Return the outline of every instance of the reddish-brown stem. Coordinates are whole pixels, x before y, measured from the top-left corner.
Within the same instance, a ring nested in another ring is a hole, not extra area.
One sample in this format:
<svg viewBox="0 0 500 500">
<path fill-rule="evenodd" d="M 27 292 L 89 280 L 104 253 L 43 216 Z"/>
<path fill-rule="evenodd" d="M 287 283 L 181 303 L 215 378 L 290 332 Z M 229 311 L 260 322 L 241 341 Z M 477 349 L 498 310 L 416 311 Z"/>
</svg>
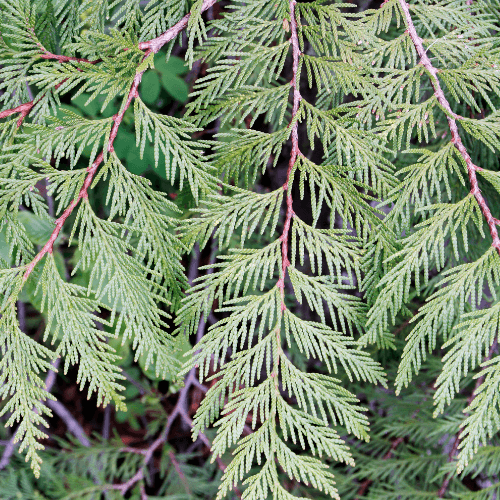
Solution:
<svg viewBox="0 0 500 500">
<path fill-rule="evenodd" d="M 103 61 L 100 59 L 94 60 L 90 60 L 83 58 L 73 57 L 62 55 L 54 54 L 47 51 L 43 48 L 43 52 L 44 53 L 40 54 L 40 58 L 50 60 L 56 60 L 61 63 L 73 61 L 77 62 L 81 62 L 91 64 L 96 64 Z"/>
<path fill-rule="evenodd" d="M 31 101 L 20 105 L 14 108 L 10 109 L 0 112 L 0 119 L 2 119 L 12 115 L 16 113 L 20 113 L 20 116 L 17 122 L 17 127 L 20 127 L 24 119 L 30 112 L 34 105 L 34 101 Z"/>
<path fill-rule="evenodd" d="M 2 119 L 16 113 L 20 113 L 22 115 L 21 116 L 25 117 L 33 107 L 33 101 L 32 101 L 25 103 L 18 106 L 14 108 L 10 109 L 0 112 L 0 119 Z"/>
<path fill-rule="evenodd" d="M 404 437 L 399 437 L 393 441 L 390 448 L 386 454 L 382 458 L 382 460 L 387 460 L 391 458 L 394 450 L 404 441 Z M 372 484 L 373 480 L 367 478 L 360 486 L 358 490 L 357 495 L 355 500 L 359 500 L 359 498 L 363 496 L 370 485 Z"/>
<path fill-rule="evenodd" d="M 52 253 L 54 243 L 59 235 L 62 228 L 67 219 L 78 204 L 81 199 L 87 197 L 87 192 L 98 168 L 103 159 L 103 152 L 101 152 L 92 164 L 87 170 L 87 175 L 83 185 L 78 195 L 70 204 L 56 221 L 55 228 L 49 239 L 40 251 L 30 263 L 29 263 L 23 276 L 23 281 L 26 281 L 39 261 L 48 253 Z"/>
<path fill-rule="evenodd" d="M 152 52 L 156 53 L 167 43 L 173 39 L 183 30 L 188 26 L 189 19 L 191 15 L 190 13 L 185 16 L 175 25 L 158 37 L 154 39 L 147 41 L 139 43 L 139 48 L 142 50 L 151 50 Z M 204 0 L 201 8 L 201 12 L 205 11 L 214 5 L 219 0 Z"/>
<path fill-rule="evenodd" d="M 463 159 L 466 165 L 471 188 L 471 193 L 476 199 L 489 227 L 492 240 L 492 245 L 500 255 L 500 240 L 496 226 L 496 220 L 492 215 L 486 201 L 480 191 L 476 174 L 481 169 L 474 164 L 463 143 L 460 136 L 456 119 L 460 118 L 453 112 L 449 103 L 441 87 L 438 76 L 438 70 L 432 64 L 423 46 L 423 40 L 418 34 L 412 20 L 408 3 L 404 0 L 398 0 L 406 20 L 407 27 L 407 31 L 415 47 L 420 58 L 420 62 L 431 76 L 431 82 L 437 100 L 446 114 L 449 127 L 451 134 L 451 141 L 459 152 Z"/>
<path fill-rule="evenodd" d="M 291 23 L 290 21 L 291 37 L 290 42 L 292 47 L 293 61 L 293 76 L 290 83 L 293 89 L 293 101 L 292 118 L 290 124 L 292 128 L 291 132 L 292 146 L 286 179 L 282 189 L 286 192 L 286 215 L 282 235 L 279 237 L 282 244 L 282 263 L 281 276 L 276 286 L 281 290 L 281 309 L 283 312 L 286 308 L 284 300 L 284 282 L 286 275 L 287 269 L 290 265 L 288 254 L 288 245 L 289 233 L 292 217 L 294 216 L 292 196 L 289 183 L 291 174 L 298 156 L 300 153 L 298 141 L 298 123 L 297 116 L 300 104 L 302 98 L 300 93 L 299 84 L 297 77 L 300 55 L 301 55 L 298 38 L 295 11 L 296 0 L 289 0 Z"/>
<path fill-rule="evenodd" d="M 292 86 L 294 95 L 293 101 L 292 118 L 289 125 L 291 128 L 292 150 L 290 156 L 286 179 L 283 188 L 286 194 L 286 213 L 283 231 L 279 239 L 281 241 L 282 249 L 281 275 L 276 286 L 280 290 L 281 300 L 281 314 L 286 310 L 284 289 L 287 270 L 290 265 L 290 261 L 288 257 L 288 243 L 291 221 L 294 215 L 293 206 L 293 201 L 290 188 L 290 179 L 297 157 L 300 153 L 298 142 L 298 124 L 297 115 L 301 99 L 302 99 L 299 88 L 299 83 L 297 79 L 299 60 L 301 53 L 298 40 L 295 12 L 296 0 L 289 0 L 291 37 L 290 42 L 292 47 L 293 63 L 293 75 L 290 85 Z M 274 365 L 274 369 L 270 376 L 274 378 L 276 392 L 279 392 L 277 379 L 281 348 L 281 340 L 280 325 L 278 324 L 276 331 L 276 338 L 277 354 Z"/>
</svg>

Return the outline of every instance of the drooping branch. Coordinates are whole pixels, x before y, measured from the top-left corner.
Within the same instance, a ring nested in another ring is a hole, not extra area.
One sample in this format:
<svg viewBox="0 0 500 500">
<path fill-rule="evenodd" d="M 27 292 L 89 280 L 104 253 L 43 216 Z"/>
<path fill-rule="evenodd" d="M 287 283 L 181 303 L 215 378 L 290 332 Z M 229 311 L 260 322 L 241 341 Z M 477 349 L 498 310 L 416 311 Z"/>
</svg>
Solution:
<svg viewBox="0 0 500 500">
<path fill-rule="evenodd" d="M 483 215 L 488 225 L 492 239 L 492 245 L 500 255 L 500 240 L 496 226 L 498 220 L 493 217 L 486 201 L 482 195 L 479 187 L 476 172 L 482 169 L 473 163 L 471 158 L 460 137 L 457 121 L 460 117 L 454 113 L 444 93 L 439 80 L 438 75 L 439 70 L 434 67 L 424 48 L 422 39 L 417 32 L 411 16 L 408 3 L 404 0 L 398 0 L 406 21 L 408 34 L 413 43 L 420 58 L 420 63 L 427 71 L 431 76 L 431 82 L 437 100 L 446 113 L 449 127 L 451 134 L 451 141 L 459 152 L 463 159 L 466 165 L 471 188 L 471 194 L 475 197 Z"/>
<path fill-rule="evenodd" d="M 437 100 L 447 116 L 447 120 L 451 134 L 451 141 L 462 157 L 466 165 L 471 188 L 471 193 L 475 198 L 488 225 L 492 239 L 492 245 L 500 255 L 500 240 L 496 226 L 500 222 L 491 213 L 487 203 L 480 190 L 476 173 L 482 169 L 474 164 L 461 139 L 457 123 L 461 117 L 454 113 L 442 89 L 438 76 L 439 70 L 434 67 L 424 48 L 422 39 L 418 34 L 412 19 L 408 3 L 404 0 L 398 0 L 406 21 L 408 34 L 413 43 L 420 58 L 420 63 L 431 76 L 431 83 Z M 448 455 L 449 463 L 454 460 L 460 446 L 460 431 L 455 436 L 452 447 Z M 453 474 L 448 472 L 437 494 L 437 498 L 443 498 L 447 490 Z M 474 399 L 477 391 L 485 378 L 480 376 L 477 380 L 471 395 L 467 401 L 469 406 Z M 493 352 L 498 342 L 495 340 L 485 361 L 491 358 Z M 468 1 L 468 6 L 472 3 Z"/>
<path fill-rule="evenodd" d="M 175 406 L 168 417 L 167 422 L 164 429 L 158 438 L 147 448 L 143 449 L 127 447 L 122 449 L 123 451 L 142 454 L 144 458 L 142 466 L 129 480 L 124 483 L 111 485 L 106 488 L 120 491 L 123 495 L 132 488 L 135 484 L 144 479 L 144 469 L 150 462 L 156 450 L 162 446 L 167 442 L 170 431 L 176 419 L 180 418 L 188 427 L 192 428 L 193 424 L 192 420 L 189 415 L 188 406 L 188 400 L 189 392 L 193 386 L 205 392 L 207 387 L 202 386 L 199 382 L 196 375 L 196 367 L 193 367 L 186 376 L 184 382 L 184 386 L 179 392 L 179 396 Z M 201 253 L 198 245 L 196 245 L 191 262 L 189 267 L 188 278 L 189 283 L 192 284 L 198 276 Z M 198 326 L 196 338 L 196 343 L 200 342 L 204 334 L 207 321 L 202 317 Z M 206 274 L 212 274 L 215 261 L 217 247 L 212 240 L 213 247 L 210 256 L 209 263 L 210 267 Z M 199 433 L 199 439 L 209 448 L 211 448 L 211 443 L 204 433 Z M 220 469 L 224 471 L 226 466 L 220 458 L 215 459 Z M 234 492 L 241 499 L 241 493 L 235 487 Z M 178 473 L 178 464 L 172 461 Z"/>
<path fill-rule="evenodd" d="M 22 280 L 26 281 L 32 272 L 37 263 L 48 253 L 52 253 L 54 244 L 66 221 L 80 201 L 88 198 L 88 192 L 96 173 L 104 158 L 104 148 L 87 170 L 87 175 L 83 185 L 78 195 L 70 204 L 56 222 L 56 226 L 49 239 L 40 251 L 35 257 L 27 266 Z M 141 62 L 145 60 L 153 53 L 158 51 L 167 43 L 176 37 L 181 31 L 187 27 L 190 15 L 188 14 L 175 25 L 160 36 L 148 42 L 142 42 L 138 45 L 141 50 L 145 50 L 145 54 Z M 107 145 L 104 146 L 108 152 L 114 152 L 114 142 L 125 113 L 130 106 L 133 100 L 139 95 L 138 88 L 145 70 L 137 73 L 130 88 L 127 98 L 120 111 L 113 119 L 113 124 Z M 215 4 L 217 0 L 205 0 L 202 9 L 203 11 Z M 86 61 L 92 63 L 99 61 Z"/>
</svg>

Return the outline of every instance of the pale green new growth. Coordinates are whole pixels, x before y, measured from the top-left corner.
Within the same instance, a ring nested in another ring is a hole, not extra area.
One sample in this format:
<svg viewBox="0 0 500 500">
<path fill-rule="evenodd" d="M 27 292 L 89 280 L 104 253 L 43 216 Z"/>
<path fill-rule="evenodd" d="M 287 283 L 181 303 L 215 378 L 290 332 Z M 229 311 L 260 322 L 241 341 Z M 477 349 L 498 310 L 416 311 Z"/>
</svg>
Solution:
<svg viewBox="0 0 500 500">
<path fill-rule="evenodd" d="M 500 5 L 497 0 L 384 1 L 378 9 L 357 12 L 355 5 L 327 0 L 228 0 L 206 15 L 208 0 L 0 0 L 0 141 L 0 251 L 0 393 L 8 425 L 18 424 L 16 436 L 38 476 L 49 410 L 42 376 L 60 356 L 64 374 L 75 364 L 78 384 L 101 404 L 124 409 L 123 379 L 114 340 L 132 346 L 134 360 L 163 379 L 188 374 L 209 386 L 192 421 L 195 440 L 213 425 L 212 458 L 227 461 L 216 500 L 236 491 L 245 500 L 340 497 L 382 499 L 440 498 L 447 494 L 478 500 L 500 492 L 497 484 L 476 493 L 448 483 L 458 473 L 499 475 L 499 448 L 492 442 L 500 426 L 500 359 L 496 351 L 500 320 L 499 155 L 500 127 Z M 184 36 L 190 99 L 167 116 L 158 112 L 166 94 L 147 99 L 145 82 L 160 66 L 159 55 L 168 69 L 172 49 Z M 134 126 L 138 165 L 149 165 L 180 194 L 156 190 L 146 176 L 133 174 L 133 163 L 121 155 L 118 136 Z M 197 245 L 202 249 L 211 241 L 219 257 L 200 268 L 205 273 L 189 284 L 181 260 Z M 20 328 L 16 303 L 30 302 L 44 320 L 43 332 L 36 340 Z M 211 325 L 180 366 L 177 353 L 210 317 Z M 105 490 L 97 485 L 84 490 L 89 499 Z M 445 454 L 436 451 L 445 441 L 451 445 Z"/>
</svg>

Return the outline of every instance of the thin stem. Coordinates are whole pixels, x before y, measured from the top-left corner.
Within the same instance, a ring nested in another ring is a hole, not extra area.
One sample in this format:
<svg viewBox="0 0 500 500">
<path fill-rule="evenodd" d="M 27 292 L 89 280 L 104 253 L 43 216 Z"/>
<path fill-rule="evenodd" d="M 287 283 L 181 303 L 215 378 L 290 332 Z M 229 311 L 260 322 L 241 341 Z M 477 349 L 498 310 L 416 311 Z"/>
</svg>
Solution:
<svg viewBox="0 0 500 500">
<path fill-rule="evenodd" d="M 180 466 L 180 464 L 176 458 L 174 453 L 170 450 L 169 455 L 170 459 L 184 487 L 186 493 L 189 497 L 191 494 L 191 490 L 190 490 L 188 481 Z"/>
<path fill-rule="evenodd" d="M 441 87 L 438 77 L 438 70 L 432 64 L 423 46 L 423 40 L 418 34 L 412 20 L 408 3 L 404 0 L 398 0 L 404 15 L 408 29 L 408 33 L 421 59 L 420 62 L 431 76 L 431 83 L 433 87 L 435 96 L 444 111 L 446 112 L 449 128 L 451 132 L 451 141 L 459 152 L 463 159 L 466 165 L 471 188 L 471 193 L 476 199 L 489 227 L 492 240 L 492 245 L 500 255 L 500 240 L 496 226 L 497 220 L 493 217 L 485 199 L 483 197 L 479 188 L 476 172 L 482 169 L 474 164 L 462 141 L 460 136 L 456 119 L 461 119 L 458 115 L 454 113 Z"/>
<path fill-rule="evenodd" d="M 299 87 L 300 83 L 297 78 L 300 57 L 301 53 L 298 40 L 296 16 L 295 11 L 296 0 L 289 0 L 291 37 L 290 42 L 292 49 L 293 62 L 292 66 L 293 76 L 290 84 L 293 89 L 293 104 L 291 121 L 289 125 L 291 128 L 292 150 L 290 156 L 286 179 L 283 188 L 286 194 L 286 213 L 283 231 L 279 239 L 281 241 L 282 249 L 281 275 L 276 286 L 280 290 L 281 300 L 281 315 L 286 310 L 285 299 L 285 282 L 287 270 L 290 265 L 290 261 L 288 255 L 288 244 L 291 221 L 294 215 L 292 193 L 291 195 L 290 179 L 297 157 L 300 153 L 298 141 L 298 124 L 297 115 L 302 98 Z M 279 322 L 276 328 L 276 345 L 277 353 L 274 363 L 274 368 L 271 375 L 274 379 L 275 391 L 279 393 L 278 369 L 281 352 L 281 326 Z"/>
<path fill-rule="evenodd" d="M 104 440 L 108 440 L 110 437 L 111 420 L 112 406 L 108 404 L 105 408 L 104 411 L 104 420 L 103 425 L 102 436 Z"/>
<path fill-rule="evenodd" d="M 189 287 L 193 287 L 194 280 L 198 278 L 198 273 L 200 264 L 201 252 L 198 242 L 194 246 L 188 270 L 187 280 L 188 280 Z"/>
<path fill-rule="evenodd" d="M 280 279 L 277 286 L 281 291 L 281 309 L 283 312 L 286 308 L 284 300 L 284 283 L 287 269 L 290 265 L 288 254 L 288 243 L 291 220 L 294 215 L 293 206 L 293 201 L 290 186 L 290 177 L 296 161 L 297 157 L 300 153 L 298 141 L 298 124 L 297 115 L 302 97 L 300 93 L 299 84 L 297 77 L 299 63 L 299 59 L 301 54 L 298 38 L 295 11 L 296 0 L 289 0 L 290 14 L 291 42 L 293 58 L 293 76 L 290 85 L 292 86 L 294 95 L 293 102 L 292 116 L 290 124 L 292 128 L 291 133 L 292 147 L 287 174 L 283 189 L 286 193 L 286 205 L 287 207 L 283 232 L 280 238 L 282 245 L 282 270 Z"/>
<path fill-rule="evenodd" d="M 90 60 L 83 58 L 73 57 L 62 55 L 54 54 L 48 51 L 44 48 L 42 48 L 43 52 L 39 57 L 43 59 L 50 60 L 56 60 L 61 63 L 73 61 L 76 62 L 81 62 L 91 64 L 96 64 L 103 61 L 100 59 L 94 60 Z"/>
<path fill-rule="evenodd" d="M 178 23 L 156 38 L 151 40 L 139 43 L 139 48 L 142 50 L 149 50 L 156 53 L 167 43 L 173 39 L 182 31 L 187 27 L 191 14 L 189 13 L 181 19 Z M 201 12 L 205 11 L 214 5 L 219 0 L 204 0 L 201 8 Z"/>
<path fill-rule="evenodd" d="M 420 62 L 431 76 L 431 83 L 437 100 L 446 113 L 452 142 L 464 160 L 467 168 L 471 189 L 471 194 L 475 197 L 486 220 L 490 230 L 490 234 L 492 238 L 492 245 L 500 255 L 500 240 L 496 226 L 499 221 L 493 217 L 486 201 L 480 192 L 476 172 L 482 169 L 474 164 L 461 139 L 458 128 L 457 122 L 460 118 L 452 109 L 442 90 L 438 76 L 438 70 L 432 64 L 423 46 L 423 40 L 419 36 L 413 23 L 408 4 L 405 0 L 398 0 L 404 15 L 408 29 L 407 31 L 421 59 Z M 448 473 L 445 477 L 441 486 L 437 494 L 438 498 L 443 498 L 446 492 L 452 477 L 452 473 Z M 458 450 L 460 442 L 460 432 L 457 432 L 453 445 L 448 457 L 449 463 L 453 460 Z M 483 382 L 484 376 L 477 379 L 475 387 L 471 395 L 468 399 L 469 406 L 474 398 L 477 390 Z M 490 358 L 497 344 L 495 340 L 486 359 Z"/>
<path fill-rule="evenodd" d="M 34 106 L 34 101 L 31 101 L 20 105 L 14 108 L 10 109 L 0 112 L 0 119 L 2 119 L 12 115 L 16 113 L 20 113 L 20 116 L 17 122 L 17 127 L 19 128 L 26 117 Z"/>
</svg>

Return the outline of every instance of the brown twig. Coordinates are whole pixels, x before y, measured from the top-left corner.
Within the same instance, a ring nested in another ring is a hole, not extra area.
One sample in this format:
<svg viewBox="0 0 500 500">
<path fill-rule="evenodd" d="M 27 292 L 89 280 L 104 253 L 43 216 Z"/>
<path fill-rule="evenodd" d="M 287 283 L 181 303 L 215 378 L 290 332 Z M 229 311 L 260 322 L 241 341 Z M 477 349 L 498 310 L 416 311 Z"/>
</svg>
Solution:
<svg viewBox="0 0 500 500">
<path fill-rule="evenodd" d="M 49 239 L 40 251 L 31 262 L 27 265 L 23 277 L 23 281 L 26 281 L 39 261 L 48 253 L 52 253 L 54 244 L 65 222 L 81 199 L 87 198 L 87 192 L 91 184 L 97 170 L 103 159 L 104 153 L 101 152 L 91 166 L 87 168 L 87 175 L 83 185 L 78 195 L 70 204 L 56 221 L 56 226 Z"/>
<path fill-rule="evenodd" d="M 433 87 L 435 96 L 442 109 L 446 112 L 447 119 L 451 135 L 451 141 L 459 152 L 463 159 L 466 165 L 471 188 L 471 193 L 476 199 L 489 227 L 492 240 L 492 245 L 500 255 L 500 240 L 496 226 L 497 219 L 493 217 L 486 201 L 480 191 L 476 174 L 481 169 L 474 164 L 461 139 L 458 128 L 457 121 L 460 117 L 452 111 L 451 107 L 442 90 L 438 76 L 439 70 L 433 66 L 423 46 L 423 40 L 418 34 L 412 20 L 408 3 L 404 0 L 398 0 L 406 20 L 407 27 L 407 31 L 415 47 L 420 58 L 420 63 L 427 71 L 431 76 L 431 83 Z"/>
<path fill-rule="evenodd" d="M 63 55 L 54 54 L 49 52 L 45 48 L 41 47 L 43 52 L 44 53 L 40 54 L 40 58 L 50 60 L 56 60 L 61 63 L 68 62 L 72 62 L 70 61 L 76 62 L 92 64 L 93 65 L 103 61 L 101 59 L 93 60 L 89 60 L 85 58 L 72 57 Z"/>
<path fill-rule="evenodd" d="M 119 491 L 123 495 L 138 482 L 144 479 L 144 468 L 148 465 L 157 449 L 167 441 L 170 431 L 175 420 L 179 417 L 191 428 L 193 423 L 187 412 L 187 399 L 190 388 L 194 385 L 196 374 L 193 369 L 186 378 L 185 385 L 179 393 L 179 397 L 175 406 L 168 418 L 164 430 L 158 438 L 146 449 L 136 449 L 128 447 L 123 449 L 125 451 L 142 454 L 144 457 L 143 466 L 125 483 L 110 485 L 105 488 L 112 489 Z M 200 438 L 210 449 L 211 445 L 207 437 L 202 433 L 200 433 Z M 219 458 L 217 462 L 220 468 L 224 471 L 225 465 Z M 241 494 L 235 489 L 236 494 L 241 498 Z"/>
<path fill-rule="evenodd" d="M 63 421 L 66 426 L 67 430 L 79 441 L 82 446 L 86 447 L 90 447 L 91 445 L 90 441 L 87 436 L 83 428 L 73 416 L 70 412 L 61 402 L 52 400 L 48 400 L 45 404 Z"/>
<path fill-rule="evenodd" d="M 49 239 L 37 255 L 26 267 L 23 277 L 23 281 L 27 280 L 38 262 L 48 253 L 52 253 L 54 243 L 59 235 L 65 222 L 81 200 L 88 198 L 88 192 L 97 171 L 104 159 L 106 147 L 108 153 L 114 152 L 114 142 L 126 111 L 134 99 L 139 96 L 138 89 L 144 70 L 137 73 L 130 88 L 128 96 L 119 113 L 113 117 L 113 123 L 108 142 L 92 164 L 87 169 L 87 175 L 78 195 L 63 212 L 56 222 L 56 226 Z M 191 385 L 200 385 L 195 378 L 194 368 L 187 377 L 185 387 L 180 391 L 180 395 L 174 411 L 169 416 L 164 432 L 145 450 L 133 450 L 144 455 L 144 466 L 148 464 L 157 448 L 165 442 L 175 419 L 179 416 L 191 427 L 192 422 L 187 413 L 187 395 Z M 148 42 L 141 42 L 138 47 L 145 52 L 142 62 L 152 53 L 156 53 L 167 43 L 173 39 L 183 30 L 187 27 L 190 16 L 188 13 L 183 19 L 160 36 Z M 52 401 L 47 405 L 52 408 L 66 424 L 68 428 L 77 438 L 83 446 L 89 446 L 90 442 L 79 425 L 69 412 L 62 404 Z M 0 119 L 19 113 L 18 128 L 36 103 L 32 100 L 15 108 L 0 112 Z M 124 495 L 131 487 L 144 478 L 143 467 L 136 474 L 125 483 L 103 488 L 118 490 Z M 44 59 L 53 59 L 63 62 L 75 61 L 96 64 L 102 60 L 92 61 L 80 58 L 51 54 L 44 49 L 44 53 L 40 57 Z M 15 433 L 5 447 L 4 452 L 0 460 L 0 469 L 6 468 L 15 449 Z M 202 6 L 202 12 L 213 6 L 219 0 L 205 0 Z M 55 380 L 55 375 L 50 372 L 48 376 L 46 385 L 49 392 Z M 141 485 L 141 499 L 146 500 L 147 496 L 143 485 Z M 201 439 L 210 446 L 209 441 L 204 434 L 200 434 Z M 217 463 L 225 468 L 220 458 Z M 204 328 L 204 323 L 198 328 Z M 173 461 L 175 467 L 176 461 Z"/>
<path fill-rule="evenodd" d="M 87 176 L 77 197 L 70 204 L 56 222 L 56 227 L 45 245 L 35 258 L 27 267 L 23 277 L 24 281 L 28 278 L 36 265 L 47 253 L 52 253 L 54 243 L 67 219 L 81 199 L 88 198 L 87 192 L 98 169 L 104 158 L 104 149 L 87 170 Z M 139 43 L 139 49 L 146 51 L 142 62 L 152 53 L 156 53 L 167 43 L 173 39 L 183 30 L 187 27 L 190 15 L 189 13 L 168 30 L 158 37 L 149 41 Z M 138 96 L 138 87 L 141 81 L 144 71 L 136 74 L 126 101 L 119 114 L 114 116 L 114 121 L 107 147 L 108 152 L 112 152 L 114 148 L 113 144 L 124 115 L 134 98 Z M 35 103 L 34 100 L 14 108 L 0 112 L 0 119 L 4 118 L 16 113 L 21 113 L 16 126 L 20 127 L 25 117 L 29 114 Z M 43 53 L 39 56 L 44 59 L 52 59 L 62 62 L 74 61 L 95 64 L 101 61 L 101 58 L 93 61 L 87 59 L 53 54 L 42 47 Z M 219 0 L 205 0 L 202 6 L 202 13 L 213 5 Z M 57 89 L 65 81 L 63 81 L 56 85 Z"/>
<path fill-rule="evenodd" d="M 290 23 L 291 35 L 290 42 L 292 47 L 293 59 L 293 76 L 290 84 L 293 89 L 293 103 L 292 116 L 290 124 L 291 127 L 292 149 L 290 156 L 286 179 L 282 189 L 286 192 L 286 203 L 287 207 L 283 232 L 280 238 L 282 245 L 282 271 L 277 286 L 281 291 L 281 309 L 283 312 L 286 308 L 284 300 L 284 283 L 287 269 L 290 265 L 288 254 L 288 243 L 291 220 L 294 215 L 293 206 L 293 201 L 289 183 L 291 174 L 298 156 L 300 153 L 298 141 L 298 120 L 296 119 L 302 97 L 300 93 L 297 75 L 301 53 L 299 45 L 295 12 L 296 0 L 289 0 L 290 14 L 291 21 Z"/>
<path fill-rule="evenodd" d="M 14 108 L 10 109 L 0 112 L 0 119 L 2 119 L 12 115 L 16 113 L 20 113 L 20 116 L 17 122 L 17 127 L 19 128 L 26 117 L 34 106 L 34 101 L 31 101 L 20 105 Z"/>
<path fill-rule="evenodd" d="M 190 13 L 185 16 L 175 25 L 158 37 L 154 39 L 147 41 L 139 43 L 139 48 L 142 50 L 150 50 L 154 53 L 156 53 L 167 43 L 173 39 L 182 31 L 188 26 L 189 19 L 191 15 Z M 219 0 L 204 0 L 201 8 L 201 12 L 205 11 L 214 5 Z"/>
</svg>

